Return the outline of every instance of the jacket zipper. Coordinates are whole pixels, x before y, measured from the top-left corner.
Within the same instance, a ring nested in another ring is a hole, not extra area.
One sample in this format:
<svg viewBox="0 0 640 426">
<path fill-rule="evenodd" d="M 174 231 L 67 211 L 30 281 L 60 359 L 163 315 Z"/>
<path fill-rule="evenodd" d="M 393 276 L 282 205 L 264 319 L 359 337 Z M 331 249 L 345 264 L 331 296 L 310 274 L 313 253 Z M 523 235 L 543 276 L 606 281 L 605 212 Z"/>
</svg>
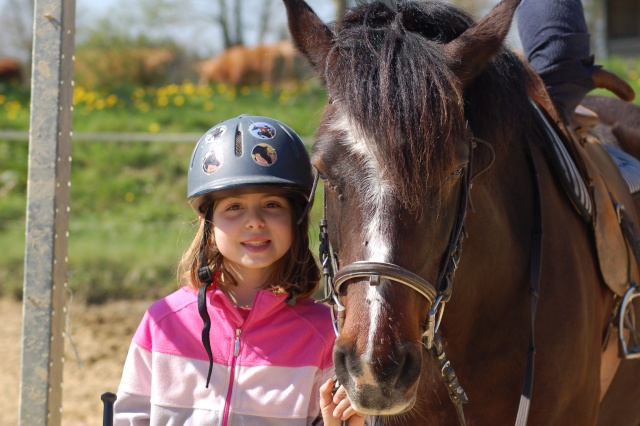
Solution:
<svg viewBox="0 0 640 426">
<path fill-rule="evenodd" d="M 234 343 L 234 347 L 233 360 L 231 366 L 230 374 L 229 385 L 226 398 L 222 424 L 224 426 L 228 425 L 229 412 L 234 380 L 235 378 L 235 370 L 237 358 L 239 354 L 240 342 L 241 328 L 236 328 L 236 338 Z"/>
</svg>

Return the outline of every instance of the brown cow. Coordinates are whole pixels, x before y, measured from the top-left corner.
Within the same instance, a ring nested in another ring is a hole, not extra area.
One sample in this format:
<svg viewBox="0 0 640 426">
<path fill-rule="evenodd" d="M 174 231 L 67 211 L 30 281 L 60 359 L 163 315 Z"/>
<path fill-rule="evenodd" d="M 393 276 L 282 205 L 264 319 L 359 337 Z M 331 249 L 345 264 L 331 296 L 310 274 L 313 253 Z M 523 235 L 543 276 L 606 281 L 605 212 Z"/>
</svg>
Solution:
<svg viewBox="0 0 640 426">
<path fill-rule="evenodd" d="M 10 58 L 0 58 L 0 82 L 16 82 L 16 83 L 21 81 L 21 69 L 20 64 L 17 60 Z"/>
<path fill-rule="evenodd" d="M 266 82 L 273 84 L 283 83 L 294 79 L 299 57 L 290 42 L 284 41 L 273 44 L 262 44 L 252 48 L 244 46 L 235 46 L 226 50 L 216 57 L 196 64 L 196 70 L 199 75 L 200 84 L 223 83 L 232 85 L 251 84 Z"/>
</svg>

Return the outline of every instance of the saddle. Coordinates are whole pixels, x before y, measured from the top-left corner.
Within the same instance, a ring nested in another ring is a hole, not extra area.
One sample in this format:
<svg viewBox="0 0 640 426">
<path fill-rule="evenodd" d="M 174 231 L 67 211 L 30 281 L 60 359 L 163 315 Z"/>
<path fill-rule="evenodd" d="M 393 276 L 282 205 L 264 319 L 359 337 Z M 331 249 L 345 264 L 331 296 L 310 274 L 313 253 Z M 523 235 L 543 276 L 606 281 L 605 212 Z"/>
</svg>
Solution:
<svg viewBox="0 0 640 426">
<path fill-rule="evenodd" d="M 637 256 L 640 233 L 636 215 L 634 201 L 627 182 L 607 148 L 588 130 L 597 124 L 597 116 L 585 110 L 579 110 L 575 128 L 567 126 L 561 118 L 550 97 L 542 80 L 534 70 L 528 67 L 527 85 L 530 96 L 551 122 L 586 186 L 589 200 L 584 201 L 574 195 L 575 191 L 565 187 L 574 206 L 585 220 L 591 224 L 594 234 L 600 270 L 604 281 L 612 292 L 622 299 L 633 283 L 640 283 L 640 267 Z M 625 91 L 624 82 L 620 88 L 615 88 L 612 82 L 606 87 L 625 98 L 632 97 Z"/>
</svg>

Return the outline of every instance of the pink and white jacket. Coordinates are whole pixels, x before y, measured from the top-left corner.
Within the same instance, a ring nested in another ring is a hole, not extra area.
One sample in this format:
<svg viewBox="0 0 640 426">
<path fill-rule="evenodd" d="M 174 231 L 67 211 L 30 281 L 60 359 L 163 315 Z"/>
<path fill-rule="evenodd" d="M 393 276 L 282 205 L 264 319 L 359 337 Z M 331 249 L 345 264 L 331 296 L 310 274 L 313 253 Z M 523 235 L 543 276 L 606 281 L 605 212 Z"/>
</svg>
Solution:
<svg viewBox="0 0 640 426">
<path fill-rule="evenodd" d="M 205 388 L 209 360 L 201 340 L 202 321 L 197 310 L 197 292 L 185 287 L 153 304 L 146 313 L 134 337 L 127 356 L 114 410 L 114 425 L 285 425 L 309 425 L 319 414 L 319 388 L 333 373 L 332 351 L 335 337 L 327 307 L 310 300 L 298 300 L 294 307 L 285 303 L 286 295 L 276 295 L 270 291 L 260 290 L 246 321 L 224 294 L 215 287 L 207 293 L 208 312 L 211 318 L 211 342 L 213 357 L 213 370 L 209 388 Z"/>
</svg>

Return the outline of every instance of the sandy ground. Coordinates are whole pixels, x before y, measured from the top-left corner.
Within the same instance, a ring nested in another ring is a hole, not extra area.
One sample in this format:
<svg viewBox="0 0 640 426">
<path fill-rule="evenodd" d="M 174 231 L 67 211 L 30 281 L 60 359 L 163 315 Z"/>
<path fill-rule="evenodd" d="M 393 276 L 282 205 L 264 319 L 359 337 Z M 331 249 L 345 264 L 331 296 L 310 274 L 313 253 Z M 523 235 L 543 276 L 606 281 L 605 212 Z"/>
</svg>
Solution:
<svg viewBox="0 0 640 426">
<path fill-rule="evenodd" d="M 71 338 L 81 359 L 80 364 L 69 341 L 65 342 L 65 358 L 63 386 L 62 426 L 101 425 L 103 406 L 100 396 L 107 391 L 116 392 L 130 340 L 145 310 L 152 301 L 110 303 L 100 306 L 86 306 L 75 302 L 71 307 Z M 21 303 L 9 298 L 0 298 L 0 366 L 2 389 L 0 393 L 0 425 L 18 425 L 19 412 L 22 312 Z"/>
</svg>

